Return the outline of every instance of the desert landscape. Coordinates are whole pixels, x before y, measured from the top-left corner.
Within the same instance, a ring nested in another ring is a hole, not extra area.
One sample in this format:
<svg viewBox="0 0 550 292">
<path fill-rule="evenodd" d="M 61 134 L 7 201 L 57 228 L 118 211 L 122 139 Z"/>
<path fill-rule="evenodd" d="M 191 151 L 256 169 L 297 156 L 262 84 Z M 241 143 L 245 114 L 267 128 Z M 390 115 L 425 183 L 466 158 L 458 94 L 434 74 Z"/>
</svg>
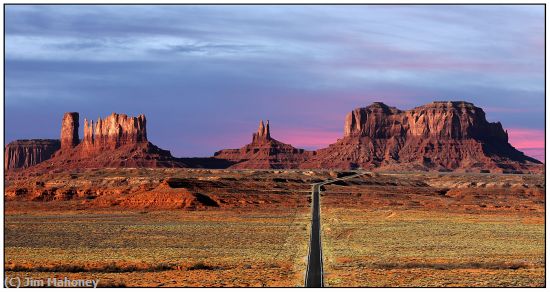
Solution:
<svg viewBox="0 0 550 292">
<path fill-rule="evenodd" d="M 147 141 L 145 118 L 114 114 L 95 123 L 84 120 L 84 140 L 78 138 L 79 113 L 66 113 L 63 119 L 59 149 L 46 157 L 55 143 L 25 141 L 10 143 L 6 149 L 5 234 L 5 268 L 7 277 L 96 279 L 101 287 L 302 287 L 311 268 L 308 264 L 312 221 L 312 186 L 320 185 L 320 243 L 322 255 L 320 286 L 338 287 L 540 287 L 545 285 L 544 260 L 545 181 L 540 162 L 525 156 L 510 145 L 500 123 L 487 123 L 482 110 L 464 102 L 446 102 L 427 105 L 435 110 L 418 109 L 417 125 L 392 121 L 401 118 L 402 112 L 379 103 L 354 111 L 346 118 L 345 137 L 327 148 L 315 152 L 297 149 L 272 138 L 269 123 L 261 122 L 250 144 L 240 149 L 222 150 L 207 158 L 177 158 Z M 483 144 L 484 139 L 490 139 L 491 145 Z"/>
<path fill-rule="evenodd" d="M 303 286 L 310 221 L 310 184 L 348 174 L 331 171 L 255 170 L 106 169 L 39 176 L 18 184 L 19 188 L 6 194 L 5 236 L 6 275 L 40 279 L 48 277 L 98 279 L 101 286 L 136 287 L 271 287 Z M 367 173 L 356 178 L 325 185 L 321 199 L 322 228 L 325 286 L 332 287 L 453 287 L 544 287 L 544 178 L 540 175 L 401 173 Z"/>
<path fill-rule="evenodd" d="M 545 4 L 500 4 L 474 5 L 457 3 L 436 5 L 378 4 L 255 4 L 123 3 L 109 5 L 92 1 L 81 5 L 12 3 L 4 5 L 4 218 L 4 288 L 44 288 L 293 287 L 324 288 L 428 287 L 503 288 L 546 287 L 546 145 Z"/>
<path fill-rule="evenodd" d="M 545 244 L 544 240 L 545 196 L 545 183 L 543 175 L 516 175 L 409 173 L 377 173 L 336 184 L 328 185 L 322 195 L 322 212 L 325 261 L 325 284 L 332 287 L 540 287 L 545 286 Z"/>
<path fill-rule="evenodd" d="M 63 277 L 99 279 L 102 286 L 155 287 L 159 286 L 193 287 L 300 286 L 303 282 L 304 258 L 307 252 L 308 205 L 309 183 L 321 180 L 332 175 L 327 172 L 194 170 L 176 169 L 107 169 L 73 173 L 40 176 L 25 182 L 31 191 L 26 194 L 8 194 L 6 205 L 6 268 L 8 276 Z M 70 195 L 59 188 L 49 196 L 36 195 L 36 185 L 42 185 L 38 189 L 69 187 L 78 191 Z"/>
</svg>

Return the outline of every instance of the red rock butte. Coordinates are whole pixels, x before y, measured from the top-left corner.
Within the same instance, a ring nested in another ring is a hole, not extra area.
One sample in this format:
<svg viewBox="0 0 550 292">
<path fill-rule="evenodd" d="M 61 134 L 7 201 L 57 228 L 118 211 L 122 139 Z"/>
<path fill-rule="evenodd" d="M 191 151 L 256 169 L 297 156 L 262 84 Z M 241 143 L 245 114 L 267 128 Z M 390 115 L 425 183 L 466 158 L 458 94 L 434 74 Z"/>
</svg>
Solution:
<svg viewBox="0 0 550 292">
<path fill-rule="evenodd" d="M 427 170 L 450 171 L 454 170 L 475 171 L 499 171 L 530 170 L 538 166 L 540 162 L 523 154 L 508 143 L 508 136 L 500 123 L 490 123 L 486 120 L 484 111 L 470 103 L 462 101 L 434 102 L 405 111 L 376 102 L 365 108 L 357 108 L 346 116 L 344 130 L 344 137 L 328 147 L 317 151 L 315 155 L 300 167 L 309 168 L 353 168 L 399 170 Z"/>
<path fill-rule="evenodd" d="M 299 149 L 272 138 L 269 121 L 260 123 L 250 143 L 238 149 L 226 149 L 216 152 L 213 157 L 197 158 L 175 158 L 166 150 L 160 149 L 147 140 L 145 115 L 134 117 L 114 113 L 107 117 L 96 121 L 84 119 L 84 138 L 81 142 L 78 135 L 79 114 L 74 112 L 64 114 L 62 122 L 60 140 L 18 140 L 7 145 L 5 153 L 5 169 L 12 171 L 23 168 L 38 172 L 60 169 L 75 169 L 95 167 L 163 167 L 220 168 L 253 169 L 353 169 L 357 168 L 396 171 L 537 172 L 543 172 L 543 164 L 515 149 L 508 141 L 508 135 L 499 122 L 493 123 L 487 121 L 483 110 L 470 103 L 462 101 L 437 101 L 405 111 L 376 102 L 366 107 L 354 109 L 345 117 L 343 137 L 328 147 L 314 151 Z"/>
<path fill-rule="evenodd" d="M 146 120 L 144 114 L 136 117 L 130 117 L 124 114 L 114 113 L 103 119 L 99 118 L 96 122 L 84 120 L 84 138 L 81 142 L 78 135 L 79 121 L 79 113 L 66 113 L 62 119 L 61 148 L 48 159 L 30 168 L 29 171 L 38 172 L 44 172 L 54 170 L 111 167 L 186 167 L 186 165 L 171 155 L 169 151 L 161 149 L 148 141 L 146 131 Z M 33 166 L 32 163 L 23 167 Z"/>
<path fill-rule="evenodd" d="M 252 142 L 239 149 L 226 149 L 218 151 L 214 155 L 215 158 L 229 161 L 235 163 L 228 168 L 243 169 L 269 169 L 298 168 L 302 162 L 304 162 L 311 152 L 295 148 L 292 146 L 276 140 L 271 137 L 269 121 L 264 125 L 263 119 L 259 125 L 257 132 L 252 134 Z"/>
<path fill-rule="evenodd" d="M 104 119 L 99 118 L 95 123 L 91 120 L 84 119 L 84 138 L 82 142 L 84 151 L 88 154 L 98 153 L 107 150 L 113 150 L 125 145 L 147 142 L 146 125 L 146 119 L 144 115 L 140 115 L 137 117 L 129 117 L 124 114 L 118 114 L 114 113 Z"/>
</svg>

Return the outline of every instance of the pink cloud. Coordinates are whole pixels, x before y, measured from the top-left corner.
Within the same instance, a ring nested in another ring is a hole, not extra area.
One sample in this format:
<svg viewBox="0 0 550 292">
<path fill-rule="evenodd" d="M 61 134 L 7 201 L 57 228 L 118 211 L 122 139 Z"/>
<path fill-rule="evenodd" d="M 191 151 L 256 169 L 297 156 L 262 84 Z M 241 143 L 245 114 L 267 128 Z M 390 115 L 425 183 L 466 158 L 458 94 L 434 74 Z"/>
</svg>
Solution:
<svg viewBox="0 0 550 292">
<path fill-rule="evenodd" d="M 519 128 L 511 128 L 507 129 L 509 136 L 509 141 L 514 147 L 523 152 L 527 155 L 535 158 L 543 162 L 545 158 L 545 136 L 544 130 L 539 130 Z"/>
<path fill-rule="evenodd" d="M 525 155 L 532 157 L 542 162 L 546 161 L 545 160 L 545 149 L 543 148 L 524 148 L 519 150 L 525 153 Z"/>
<path fill-rule="evenodd" d="M 544 148 L 545 144 L 544 135 L 544 130 L 539 130 L 520 128 L 508 128 L 509 141 L 514 147 L 519 148 Z"/>
<path fill-rule="evenodd" d="M 272 136 L 276 139 L 282 142 L 293 145 L 295 147 L 300 148 L 304 148 L 310 150 L 315 150 L 326 147 L 330 144 L 334 143 L 343 136 L 343 131 L 333 131 L 314 129 L 279 129 L 276 134 L 272 132 Z"/>
</svg>

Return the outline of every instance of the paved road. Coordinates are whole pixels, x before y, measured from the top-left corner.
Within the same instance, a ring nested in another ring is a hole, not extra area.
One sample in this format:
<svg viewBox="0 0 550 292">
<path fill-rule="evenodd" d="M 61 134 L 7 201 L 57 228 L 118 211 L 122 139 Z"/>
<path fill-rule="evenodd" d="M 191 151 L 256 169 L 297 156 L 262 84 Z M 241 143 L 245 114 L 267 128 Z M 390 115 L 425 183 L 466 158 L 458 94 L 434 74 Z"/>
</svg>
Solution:
<svg viewBox="0 0 550 292">
<path fill-rule="evenodd" d="M 322 252 L 320 230 L 320 206 L 319 204 L 320 188 L 322 184 L 314 184 L 312 187 L 312 223 L 309 248 L 308 263 L 306 274 L 306 280 L 305 287 L 323 287 L 323 275 Z"/>
<path fill-rule="evenodd" d="M 323 271 L 322 248 L 321 241 L 320 210 L 320 189 L 322 185 L 328 184 L 336 181 L 349 179 L 366 173 L 361 172 L 360 173 L 323 182 L 312 185 L 312 221 L 310 239 L 308 259 L 308 264 L 306 272 L 305 285 L 307 287 L 324 287 L 323 278 Z"/>
</svg>

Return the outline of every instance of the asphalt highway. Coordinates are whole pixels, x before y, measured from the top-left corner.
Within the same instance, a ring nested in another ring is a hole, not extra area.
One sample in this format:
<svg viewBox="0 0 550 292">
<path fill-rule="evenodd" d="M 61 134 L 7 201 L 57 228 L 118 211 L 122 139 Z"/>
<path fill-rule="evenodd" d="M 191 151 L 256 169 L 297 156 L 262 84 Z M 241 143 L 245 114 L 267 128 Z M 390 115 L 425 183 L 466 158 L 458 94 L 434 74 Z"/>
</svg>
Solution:
<svg viewBox="0 0 550 292">
<path fill-rule="evenodd" d="M 305 283 L 305 287 L 324 287 L 323 278 L 323 269 L 322 250 L 321 237 L 320 214 L 320 193 L 321 186 L 337 181 L 344 180 L 366 174 L 366 172 L 360 172 L 352 175 L 334 179 L 315 184 L 312 185 L 312 220 L 308 258 L 308 263 L 306 272 Z"/>
<path fill-rule="evenodd" d="M 320 230 L 320 203 L 319 205 L 320 197 L 320 188 L 322 184 L 316 184 L 312 186 L 312 222 L 309 248 L 308 263 L 306 274 L 306 280 L 305 287 L 323 287 L 323 273 L 322 254 Z"/>
</svg>

